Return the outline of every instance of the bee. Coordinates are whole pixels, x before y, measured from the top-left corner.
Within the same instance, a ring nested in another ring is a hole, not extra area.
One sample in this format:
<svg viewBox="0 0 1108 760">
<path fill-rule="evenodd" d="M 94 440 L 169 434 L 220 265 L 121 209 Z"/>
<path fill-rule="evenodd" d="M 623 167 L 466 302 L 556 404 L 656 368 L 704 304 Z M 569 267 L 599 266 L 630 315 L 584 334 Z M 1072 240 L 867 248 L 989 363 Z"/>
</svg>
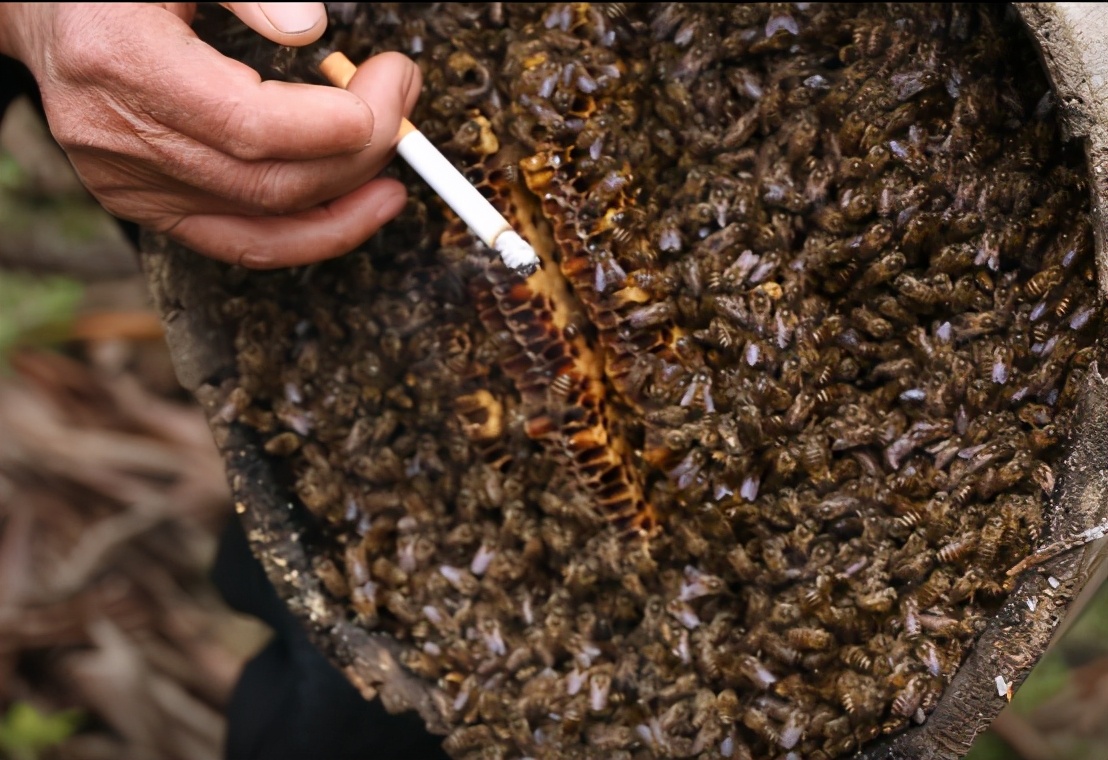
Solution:
<svg viewBox="0 0 1108 760">
<path fill-rule="evenodd" d="M 862 611 L 871 613 L 880 614 L 887 613 L 891 608 L 897 597 L 897 591 L 891 587 L 888 587 L 875 591 L 860 593 L 855 596 L 855 604 Z"/>
<path fill-rule="evenodd" d="M 916 648 L 916 655 L 925 665 L 930 675 L 934 678 L 939 678 L 944 676 L 945 669 L 943 659 L 940 655 L 938 649 L 933 641 L 925 639 L 918 644 Z"/>
<path fill-rule="evenodd" d="M 589 677 L 588 700 L 589 710 L 593 713 L 605 713 L 609 712 L 612 699 L 611 689 L 612 685 L 612 678 L 610 674 L 605 672 L 596 672 Z"/>
<path fill-rule="evenodd" d="M 874 298 L 872 302 L 878 313 L 894 324 L 900 326 L 915 325 L 917 320 L 914 314 L 903 306 L 895 297 L 887 295 L 881 295 Z"/>
<path fill-rule="evenodd" d="M 871 194 L 863 190 L 852 192 L 848 190 L 840 199 L 840 205 L 843 216 L 846 221 L 853 224 L 858 224 L 872 215 L 875 209 L 875 199 Z"/>
<path fill-rule="evenodd" d="M 1024 293 L 1031 298 L 1037 299 L 1043 297 L 1063 281 L 1065 273 L 1061 265 L 1053 265 L 1042 270 L 1031 277 L 1024 284 L 1023 289 Z"/>
<path fill-rule="evenodd" d="M 913 590 L 913 594 L 919 609 L 925 610 L 931 608 L 941 599 L 952 583 L 952 578 L 949 572 L 941 567 L 933 570 L 926 580 Z"/>
<path fill-rule="evenodd" d="M 461 756 L 471 751 L 489 747 L 497 747 L 498 743 L 489 726 L 482 724 L 468 726 L 462 726 L 455 729 L 442 743 L 443 749 L 448 753 L 454 756 Z"/>
<path fill-rule="evenodd" d="M 858 307 L 852 311 L 851 316 L 852 322 L 860 329 L 872 337 L 881 340 L 889 338 L 893 334 L 894 328 L 890 322 L 877 314 L 863 307 Z"/>
<path fill-rule="evenodd" d="M 824 629 L 805 627 L 797 627 L 786 630 L 786 638 L 790 645 L 800 650 L 824 651 L 832 648 L 836 641 L 834 635 Z"/>
<path fill-rule="evenodd" d="M 438 571 L 447 582 L 461 594 L 472 597 L 478 593 L 480 585 L 476 578 L 466 569 L 443 564 L 439 566 Z M 398 568 L 394 571 L 382 560 L 385 558 L 379 558 L 374 563 L 375 576 L 394 579 L 393 585 L 400 585 L 396 582 L 401 577 L 406 581 L 407 575 L 399 576 L 395 573 L 401 572 Z"/>
<path fill-rule="evenodd" d="M 621 751 L 630 750 L 638 741 L 632 727 L 603 723 L 590 723 L 586 730 L 586 740 L 590 746 L 607 755 Z"/>
<path fill-rule="evenodd" d="M 829 606 L 831 601 L 832 580 L 829 575 L 821 573 L 816 578 L 814 583 L 803 591 L 800 597 L 801 608 L 805 613 L 811 614 Z"/>
<path fill-rule="evenodd" d="M 826 740 L 823 745 L 823 750 L 828 757 L 836 757 L 845 756 L 853 752 L 857 745 L 857 738 L 852 734 Z"/>
<path fill-rule="evenodd" d="M 905 637 L 910 640 L 915 640 L 920 636 L 921 630 L 921 625 L 919 619 L 919 610 L 917 600 L 911 596 L 907 596 L 902 605 L 902 613 L 903 633 Z"/>
<path fill-rule="evenodd" d="M 948 294 L 952 288 L 947 275 L 941 273 L 936 277 L 945 278 L 945 285 L 943 280 L 931 281 L 921 279 L 905 273 L 897 275 L 892 285 L 909 303 L 929 309 L 934 306 Z"/>
<path fill-rule="evenodd" d="M 535 652 L 529 645 L 523 644 L 524 645 L 518 646 L 509 653 L 504 663 L 504 670 L 509 673 L 516 675 L 517 679 L 535 662 Z"/>
<path fill-rule="evenodd" d="M 418 677 L 433 681 L 439 677 L 443 671 L 440 659 L 423 650 L 407 647 L 400 652 L 400 661 L 403 666 Z"/>
<path fill-rule="evenodd" d="M 742 722 L 745 726 L 772 746 L 777 747 L 781 739 L 780 727 L 763 711 L 751 706 L 742 714 Z"/>
<path fill-rule="evenodd" d="M 971 533 L 962 536 L 942 546 L 938 551 L 936 556 L 939 562 L 943 564 L 956 564 L 960 563 L 967 558 L 972 551 L 977 547 L 978 542 L 976 533 Z"/>
<path fill-rule="evenodd" d="M 997 551 L 1001 544 L 1005 533 L 1006 527 L 1003 515 L 993 515 L 987 520 L 980 533 L 980 539 L 974 559 L 977 565 L 983 567 L 992 567 L 995 560 Z"/>
<path fill-rule="evenodd" d="M 312 562 L 313 569 L 329 593 L 336 598 L 343 598 L 350 595 L 350 583 L 349 576 L 343 573 L 332 559 L 325 557 L 315 557 Z M 363 584 L 368 581 L 367 573 L 363 563 L 360 567 L 360 571 L 362 578 L 361 583 Z"/>
<path fill-rule="evenodd" d="M 873 668 L 874 662 L 872 656 L 868 653 L 864 647 L 853 645 L 842 647 L 839 651 L 839 658 L 849 667 L 860 673 L 867 674 L 871 673 Z"/>
<path fill-rule="evenodd" d="M 773 603 L 772 611 L 769 618 L 770 622 L 776 625 L 786 626 L 794 624 L 802 615 L 802 611 L 800 606 L 793 602 L 779 599 Z"/>
<path fill-rule="evenodd" d="M 945 596 L 948 601 L 955 604 L 968 600 L 972 601 L 981 590 L 983 583 L 980 570 L 972 566 L 966 573 L 955 579 Z"/>
<path fill-rule="evenodd" d="M 742 544 L 736 544 L 728 553 L 727 557 L 729 564 L 740 580 L 748 582 L 752 581 L 757 577 L 758 571 L 757 566 Z"/>
<path fill-rule="evenodd" d="M 837 678 L 835 685 L 838 700 L 847 714 L 855 723 L 862 723 L 867 718 L 876 714 L 881 703 L 881 691 L 874 680 L 868 676 L 856 672 L 852 670 L 843 670 Z"/>
<path fill-rule="evenodd" d="M 285 431 L 267 440 L 264 445 L 266 453 L 276 456 L 283 457 L 287 457 L 294 453 L 301 445 L 301 438 L 296 432 L 290 431 Z"/>
<path fill-rule="evenodd" d="M 737 657 L 733 663 L 727 663 L 725 672 L 728 679 L 738 676 L 758 689 L 764 690 L 770 688 L 779 678 L 757 658 L 751 654 L 742 654 Z"/>
<path fill-rule="evenodd" d="M 917 677 L 909 680 L 908 684 L 902 689 L 898 691 L 892 703 L 892 709 L 893 713 L 904 717 L 910 717 L 919 709 L 923 695 L 922 691 L 921 678 Z"/>
<path fill-rule="evenodd" d="M 919 552 L 910 555 L 896 563 L 892 569 L 892 576 L 898 580 L 909 582 L 919 581 L 929 573 L 934 565 L 934 558 L 931 552 Z M 909 513 L 910 515 L 919 513 Z"/>
<path fill-rule="evenodd" d="M 775 633 L 765 632 L 761 638 L 761 648 L 773 660 L 789 668 L 795 667 L 799 663 L 801 656 L 800 651 Z"/>
</svg>

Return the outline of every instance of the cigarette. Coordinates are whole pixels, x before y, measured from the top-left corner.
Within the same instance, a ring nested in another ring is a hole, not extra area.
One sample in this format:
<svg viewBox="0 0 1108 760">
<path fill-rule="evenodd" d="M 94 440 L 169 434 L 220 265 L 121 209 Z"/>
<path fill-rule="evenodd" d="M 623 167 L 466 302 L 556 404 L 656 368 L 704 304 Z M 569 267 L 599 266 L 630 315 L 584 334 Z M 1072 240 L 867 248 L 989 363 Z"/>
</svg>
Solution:
<svg viewBox="0 0 1108 760">
<path fill-rule="evenodd" d="M 406 117 L 401 123 L 398 133 L 397 153 L 414 169 L 485 244 L 498 252 L 505 266 L 519 274 L 528 274 L 539 266 L 540 262 L 533 248 L 513 229 L 511 225 L 492 205 Z M 319 69 L 332 84 L 345 89 L 357 68 L 342 52 L 333 52 L 320 63 Z"/>
</svg>

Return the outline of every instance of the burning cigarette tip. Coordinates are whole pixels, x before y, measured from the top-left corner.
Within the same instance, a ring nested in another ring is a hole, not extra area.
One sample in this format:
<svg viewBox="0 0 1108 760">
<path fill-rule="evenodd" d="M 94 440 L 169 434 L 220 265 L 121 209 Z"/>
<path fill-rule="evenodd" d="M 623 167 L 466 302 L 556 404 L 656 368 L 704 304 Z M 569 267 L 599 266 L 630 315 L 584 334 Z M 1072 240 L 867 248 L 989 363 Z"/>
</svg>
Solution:
<svg viewBox="0 0 1108 760">
<path fill-rule="evenodd" d="M 539 267 L 540 262 L 532 247 L 517 233 L 510 229 L 510 224 L 482 194 L 406 119 L 402 119 L 396 151 L 443 199 L 479 238 L 498 252 L 504 264 L 515 273 L 528 276 Z M 324 55 L 321 51 L 318 66 L 321 73 L 334 85 L 345 88 L 358 69 L 343 53 L 335 51 Z"/>
<path fill-rule="evenodd" d="M 494 247 L 507 267 L 517 272 L 532 271 L 538 267 L 540 262 L 533 248 L 519 234 L 512 230 L 506 230 L 496 237 Z"/>
</svg>

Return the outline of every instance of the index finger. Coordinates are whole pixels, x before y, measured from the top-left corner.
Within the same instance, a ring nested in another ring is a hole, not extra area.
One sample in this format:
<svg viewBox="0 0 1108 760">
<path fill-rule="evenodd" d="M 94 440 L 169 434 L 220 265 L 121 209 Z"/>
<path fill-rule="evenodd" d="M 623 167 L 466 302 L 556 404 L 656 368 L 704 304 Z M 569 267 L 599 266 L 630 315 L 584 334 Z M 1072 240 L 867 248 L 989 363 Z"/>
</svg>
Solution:
<svg viewBox="0 0 1108 760">
<path fill-rule="evenodd" d="M 408 57 L 396 52 L 385 52 L 372 57 L 360 65 L 346 86 L 346 91 L 361 97 L 369 106 L 375 115 L 372 137 L 373 147 L 393 147 L 402 118 L 410 114 L 419 96 L 422 86 L 421 70 Z"/>
</svg>

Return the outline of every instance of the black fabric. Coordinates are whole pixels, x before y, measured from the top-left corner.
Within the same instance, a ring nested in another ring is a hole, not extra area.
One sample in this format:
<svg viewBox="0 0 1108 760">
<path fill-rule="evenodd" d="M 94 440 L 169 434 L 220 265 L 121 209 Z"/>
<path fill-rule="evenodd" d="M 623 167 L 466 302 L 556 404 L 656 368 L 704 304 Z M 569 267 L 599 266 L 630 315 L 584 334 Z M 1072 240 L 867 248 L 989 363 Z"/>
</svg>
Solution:
<svg viewBox="0 0 1108 760">
<path fill-rule="evenodd" d="M 434 760 L 447 757 L 441 748 L 441 738 L 427 733 L 416 714 L 388 715 L 378 701 L 368 702 L 311 644 L 302 628 L 278 598 L 258 561 L 253 557 L 238 519 L 232 519 L 223 535 L 212 576 L 230 606 L 259 618 L 274 628 L 276 635 L 266 648 L 248 664 L 232 696 L 228 710 L 229 726 L 226 749 L 227 760 L 394 760 Z"/>
<path fill-rule="evenodd" d="M 7 56 L 0 55 L 0 118 L 9 104 L 21 95 L 29 95 L 41 109 L 37 86 L 28 69 L 19 62 Z"/>
</svg>

